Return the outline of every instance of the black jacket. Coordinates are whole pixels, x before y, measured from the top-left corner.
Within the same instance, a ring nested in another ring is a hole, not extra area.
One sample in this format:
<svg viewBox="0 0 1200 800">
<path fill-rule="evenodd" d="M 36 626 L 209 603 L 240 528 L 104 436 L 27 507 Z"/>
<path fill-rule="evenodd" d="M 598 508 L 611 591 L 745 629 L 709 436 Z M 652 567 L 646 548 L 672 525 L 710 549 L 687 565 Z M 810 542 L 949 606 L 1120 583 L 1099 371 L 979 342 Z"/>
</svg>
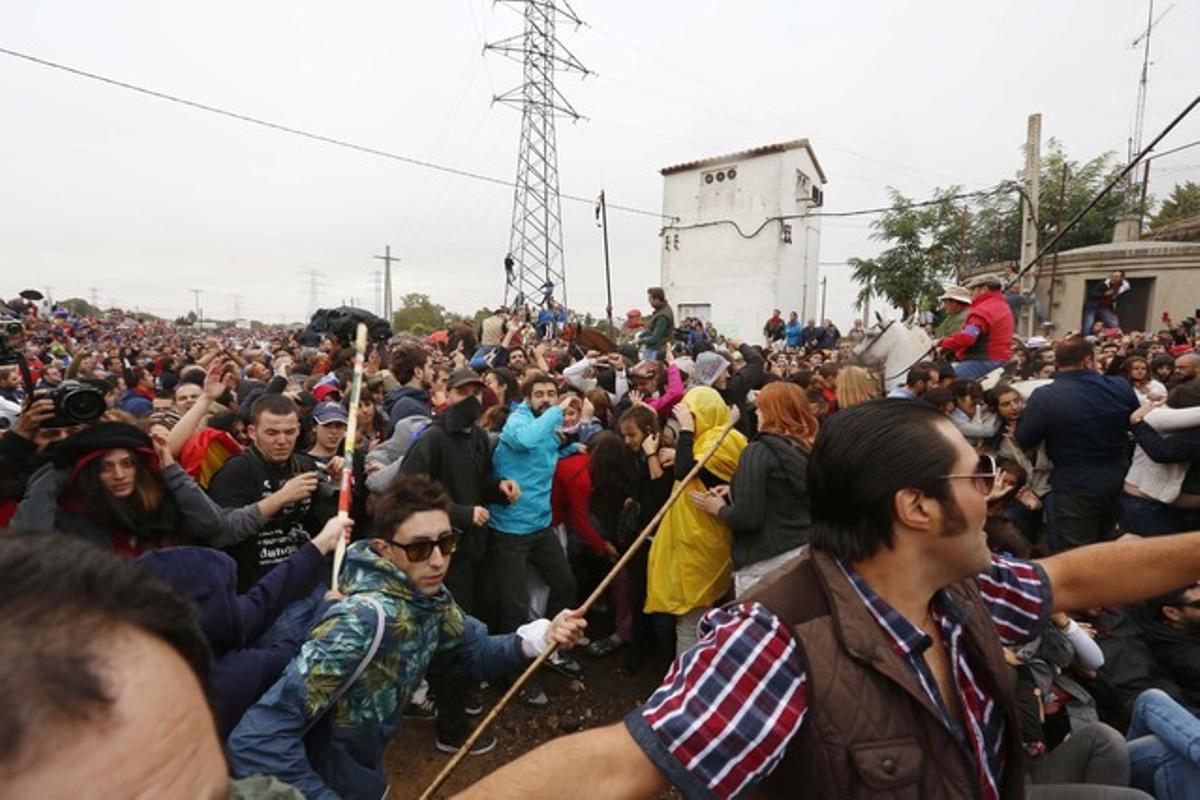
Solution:
<svg viewBox="0 0 1200 800">
<path fill-rule="evenodd" d="M 1146 608 L 1140 620 L 1145 641 L 1171 679 L 1181 688 L 1184 705 L 1200 709 L 1200 631 L 1183 630 L 1168 625 L 1159 615 L 1157 611 Z"/>
<path fill-rule="evenodd" d="M 726 405 L 737 405 L 741 416 L 734 427 L 749 438 L 753 437 L 756 430 L 756 415 L 749 399 L 749 392 L 761 388 L 765 365 L 765 360 L 758 350 L 750 345 L 742 344 L 739 349 L 746 364 L 739 372 L 731 375 L 725 388 L 719 391 Z"/>
<path fill-rule="evenodd" d="M 807 454 L 794 440 L 771 433 L 761 433 L 747 447 L 742 454 L 731 484 L 731 504 L 721 510 L 720 517 L 732 530 L 732 557 L 734 569 L 739 569 L 775 556 L 807 543 L 811 524 L 806 480 Z"/>
<path fill-rule="evenodd" d="M 424 474 L 441 483 L 446 489 L 452 501 L 450 512 L 451 524 L 463 531 L 473 531 L 473 507 L 504 501 L 499 489 L 499 479 L 492 471 L 490 444 L 487 433 L 477 426 L 461 431 L 447 431 L 444 418 L 438 417 L 418 436 L 399 466 L 401 474 Z"/>
</svg>

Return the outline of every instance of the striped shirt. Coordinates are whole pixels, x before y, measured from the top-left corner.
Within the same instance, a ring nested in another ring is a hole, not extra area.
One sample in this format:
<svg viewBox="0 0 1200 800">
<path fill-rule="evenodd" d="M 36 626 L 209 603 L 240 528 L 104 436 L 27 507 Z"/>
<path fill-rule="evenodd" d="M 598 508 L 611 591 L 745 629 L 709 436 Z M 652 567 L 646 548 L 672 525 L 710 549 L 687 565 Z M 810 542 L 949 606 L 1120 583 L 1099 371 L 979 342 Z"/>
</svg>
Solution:
<svg viewBox="0 0 1200 800">
<path fill-rule="evenodd" d="M 675 661 L 662 684 L 644 705 L 628 714 L 624 724 L 655 765 L 687 797 L 735 798 L 771 773 L 802 726 L 807 710 L 807 671 L 789 626 L 759 603 L 746 603 L 711 611 L 700 624 L 700 641 Z M 936 708 L 941 709 L 943 722 L 975 762 L 983 798 L 997 798 L 1004 764 L 1005 723 L 1000 705 L 976 679 L 963 644 L 965 613 L 942 589 L 929 608 L 942 633 L 966 727 L 953 718 L 922 655 L 933 640 L 889 605 L 846 565 L 841 567 L 895 648 L 911 667 Z M 1051 611 L 1050 586 L 1042 568 L 1035 563 L 993 556 L 991 568 L 976 579 L 1001 643 L 1014 646 L 1033 638 L 1045 623 Z"/>
</svg>

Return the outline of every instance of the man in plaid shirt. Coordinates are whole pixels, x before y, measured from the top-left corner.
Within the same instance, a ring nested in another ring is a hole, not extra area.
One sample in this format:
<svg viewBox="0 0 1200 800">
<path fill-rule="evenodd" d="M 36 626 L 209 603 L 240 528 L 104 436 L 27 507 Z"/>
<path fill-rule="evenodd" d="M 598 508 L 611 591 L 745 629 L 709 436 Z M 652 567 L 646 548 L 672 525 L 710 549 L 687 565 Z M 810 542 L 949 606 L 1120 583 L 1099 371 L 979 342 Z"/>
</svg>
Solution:
<svg viewBox="0 0 1200 800">
<path fill-rule="evenodd" d="M 490 775 L 467 792 L 466 797 L 553 797 L 569 786 L 586 797 L 651 797 L 672 785 L 688 797 L 793 796 L 859 795 L 1020 797 L 1025 791 L 1010 692 L 1000 689 L 1005 674 L 1000 649 L 1030 639 L 1053 611 L 1128 604 L 1195 582 L 1200 575 L 1200 532 L 1091 545 L 1032 562 L 992 557 L 982 529 L 996 470 L 989 457 L 980 458 L 952 424 L 929 407 L 899 400 L 879 400 L 831 416 L 813 446 L 808 473 L 814 527 L 809 556 L 761 584 L 746 602 L 713 611 L 702 621 L 700 641 L 677 660 L 652 698 L 618 724 L 553 741 Z M 841 650 L 866 652 L 873 666 L 899 665 L 888 677 L 915 687 L 871 723 L 885 730 L 893 718 L 906 718 L 946 739 L 946 750 L 912 745 L 874 763 L 863 754 L 897 741 L 847 741 L 835 735 L 852 724 L 880 684 L 863 683 L 870 691 L 862 697 L 830 690 L 840 677 L 829 667 L 847 665 Z M 823 613 L 796 613 L 814 602 L 792 602 L 796 594 L 814 595 L 801 574 L 817 574 L 823 587 Z M 1088 786 L 1083 797 L 1145 797 L 1124 788 Z M 811 706 L 821 691 L 840 706 Z M 1064 787 L 1030 787 L 1030 797 Z"/>
</svg>

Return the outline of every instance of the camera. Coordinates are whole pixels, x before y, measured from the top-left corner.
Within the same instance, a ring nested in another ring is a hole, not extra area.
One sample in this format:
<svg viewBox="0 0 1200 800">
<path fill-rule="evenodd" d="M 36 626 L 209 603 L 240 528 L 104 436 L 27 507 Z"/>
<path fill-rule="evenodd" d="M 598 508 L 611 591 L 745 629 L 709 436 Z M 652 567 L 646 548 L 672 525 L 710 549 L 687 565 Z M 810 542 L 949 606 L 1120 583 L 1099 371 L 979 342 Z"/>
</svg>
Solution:
<svg viewBox="0 0 1200 800">
<path fill-rule="evenodd" d="M 35 399 L 47 398 L 53 400 L 55 413 L 53 417 L 42 424 L 46 428 L 68 427 L 94 423 L 103 415 L 107 408 L 104 394 L 97 388 L 72 380 L 66 380 L 52 389 L 35 393 Z"/>
</svg>

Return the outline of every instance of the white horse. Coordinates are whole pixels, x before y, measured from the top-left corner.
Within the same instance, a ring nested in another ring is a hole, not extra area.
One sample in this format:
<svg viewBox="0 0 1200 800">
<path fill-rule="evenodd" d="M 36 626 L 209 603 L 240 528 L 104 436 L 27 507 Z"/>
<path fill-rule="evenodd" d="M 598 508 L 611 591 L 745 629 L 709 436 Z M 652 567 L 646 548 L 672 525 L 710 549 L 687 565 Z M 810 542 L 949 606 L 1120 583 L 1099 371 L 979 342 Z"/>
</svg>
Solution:
<svg viewBox="0 0 1200 800">
<path fill-rule="evenodd" d="M 876 323 L 867 329 L 864 336 L 854 349 L 853 353 L 864 365 L 881 368 L 886 392 L 904 384 L 908 370 L 931 354 L 934 343 L 922 328 L 911 321 L 885 320 L 877 313 Z"/>
</svg>

